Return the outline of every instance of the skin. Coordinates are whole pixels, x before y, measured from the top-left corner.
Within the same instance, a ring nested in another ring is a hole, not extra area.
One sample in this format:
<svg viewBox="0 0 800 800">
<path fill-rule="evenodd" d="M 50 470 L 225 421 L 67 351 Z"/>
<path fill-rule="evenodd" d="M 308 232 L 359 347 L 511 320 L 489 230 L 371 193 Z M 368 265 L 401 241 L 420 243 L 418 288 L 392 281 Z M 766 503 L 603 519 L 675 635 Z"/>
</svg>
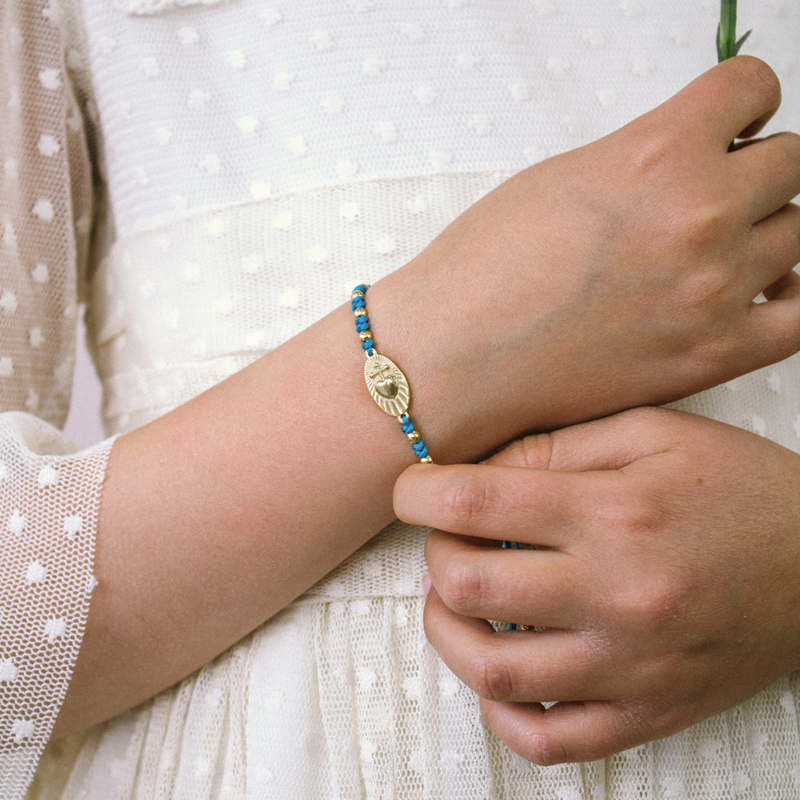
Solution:
<svg viewBox="0 0 800 800">
<path fill-rule="evenodd" d="M 727 144 L 738 134 L 754 135 L 778 106 L 781 94 L 775 73 L 755 58 L 734 58 L 708 72 L 661 106 L 604 139 L 521 172 L 467 210 L 417 257 L 370 288 L 367 303 L 377 347 L 403 368 L 412 388 L 411 412 L 437 462 L 472 462 L 524 434 L 680 397 L 783 358 L 800 348 L 800 279 L 790 271 L 800 258 L 800 209 L 788 204 L 800 188 L 800 137 L 785 132 L 727 154 Z M 98 526 L 94 589 L 86 634 L 53 737 L 100 722 L 153 696 L 196 670 L 282 609 L 393 520 L 392 486 L 414 457 L 395 421 L 376 409 L 363 384 L 363 360 L 347 303 L 235 375 L 182 406 L 118 440 L 111 453 Z M 368 512 L 354 514 L 354 498 L 369 498 Z M 751 302 L 764 289 L 771 299 L 764 305 Z"/>
<path fill-rule="evenodd" d="M 427 597 L 424 620 L 427 637 L 454 673 L 479 694 L 484 721 L 512 750 L 540 765 L 597 759 L 670 734 L 747 699 L 778 678 L 800 668 L 800 514 L 800 456 L 760 436 L 707 418 L 672 410 L 643 407 L 599 420 L 519 440 L 481 465 L 411 466 L 397 481 L 394 498 L 397 515 L 408 523 L 437 526 L 427 540 L 426 555 L 432 586 Z M 545 627 L 545 631 L 494 631 L 487 618 Z M 502 539 L 512 539 L 540 549 L 501 550 Z"/>
</svg>

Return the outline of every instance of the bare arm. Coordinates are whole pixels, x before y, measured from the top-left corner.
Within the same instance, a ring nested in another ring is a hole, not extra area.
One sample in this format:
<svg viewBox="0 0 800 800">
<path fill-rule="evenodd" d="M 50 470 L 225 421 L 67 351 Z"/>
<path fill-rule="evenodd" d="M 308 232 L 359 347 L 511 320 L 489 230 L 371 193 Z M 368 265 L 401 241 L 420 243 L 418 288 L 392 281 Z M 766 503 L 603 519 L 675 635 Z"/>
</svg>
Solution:
<svg viewBox="0 0 800 800">
<path fill-rule="evenodd" d="M 520 173 L 466 211 L 414 260 L 369 289 L 368 306 L 378 348 L 403 368 L 412 385 L 412 414 L 439 463 L 471 461 L 526 431 L 560 426 L 637 405 L 673 400 L 787 356 L 800 346 L 800 303 L 794 279 L 785 277 L 798 261 L 797 208 L 787 204 L 797 192 L 798 137 L 784 133 L 729 154 L 726 146 L 739 131 L 755 132 L 779 105 L 780 87 L 768 67 L 754 59 L 737 57 L 707 72 L 668 102 L 608 137 Z M 54 735 L 59 736 L 103 720 L 155 694 L 198 668 L 277 612 L 392 520 L 392 483 L 414 457 L 396 422 L 376 409 L 363 384 L 363 361 L 348 306 L 342 306 L 298 336 L 196 399 L 119 440 L 112 453 L 98 533 L 96 588 L 83 647 Z M 769 286 L 770 303 L 755 306 L 752 299 Z"/>
<path fill-rule="evenodd" d="M 57 736 L 111 716 L 147 698 L 189 674 L 262 623 L 333 568 L 394 518 L 390 500 L 394 478 L 415 458 L 397 421 L 377 410 L 363 382 L 363 358 L 348 306 L 343 306 L 295 338 L 222 383 L 156 421 L 121 438 L 114 447 L 106 481 L 99 528 L 95 572 L 98 580 L 84 643 L 73 681 L 57 724 Z M 441 458 L 448 456 L 448 428 L 426 418 L 425 433 Z M 377 320 L 400 312 L 376 285 L 370 292 L 370 305 Z M 406 371 L 414 381 L 414 362 L 409 358 Z"/>
</svg>

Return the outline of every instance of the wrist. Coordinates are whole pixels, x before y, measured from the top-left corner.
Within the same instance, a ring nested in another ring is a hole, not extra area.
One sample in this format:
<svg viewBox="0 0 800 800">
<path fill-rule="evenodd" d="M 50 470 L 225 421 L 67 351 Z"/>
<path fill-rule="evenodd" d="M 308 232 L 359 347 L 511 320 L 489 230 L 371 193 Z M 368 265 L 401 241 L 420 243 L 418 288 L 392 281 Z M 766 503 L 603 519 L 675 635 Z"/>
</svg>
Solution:
<svg viewBox="0 0 800 800">
<path fill-rule="evenodd" d="M 489 377 L 494 364 L 470 346 L 463 347 L 447 324 L 455 317 L 437 302 L 437 292 L 420 288 L 425 286 L 424 266 L 419 257 L 402 268 L 370 286 L 368 297 L 369 317 L 377 351 L 392 360 L 406 376 L 410 389 L 409 412 L 435 463 L 460 463 L 473 461 L 513 437 L 523 429 L 511 414 L 497 414 L 499 378 Z M 479 337 L 483 342 L 491 341 L 487 333 Z"/>
</svg>

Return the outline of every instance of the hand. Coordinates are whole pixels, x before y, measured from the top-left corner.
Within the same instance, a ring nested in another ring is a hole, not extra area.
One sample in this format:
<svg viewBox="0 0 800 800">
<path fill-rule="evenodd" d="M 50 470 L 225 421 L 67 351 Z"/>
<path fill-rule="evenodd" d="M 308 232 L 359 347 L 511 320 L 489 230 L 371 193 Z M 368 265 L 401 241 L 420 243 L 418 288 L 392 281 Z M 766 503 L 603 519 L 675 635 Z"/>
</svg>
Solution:
<svg viewBox="0 0 800 800">
<path fill-rule="evenodd" d="M 800 348 L 800 276 L 790 272 L 800 259 L 800 208 L 789 203 L 800 191 L 800 135 L 782 132 L 727 152 L 733 137 L 753 135 L 781 103 L 778 79 L 765 63 L 751 57 L 736 57 L 712 68 L 662 105 L 602 139 L 522 171 L 470 207 L 420 255 L 370 289 L 369 307 L 378 346 L 407 370 L 419 422 L 465 410 L 462 440 L 486 445 L 481 453 L 533 430 L 555 428 L 640 405 L 658 404 L 688 395 L 786 357 Z M 424 432 L 432 445 L 437 441 L 429 423 Z M 771 302 L 752 303 L 762 290 Z"/>
<path fill-rule="evenodd" d="M 395 484 L 394 503 L 397 516 L 411 524 L 435 526 L 425 549 L 432 585 L 425 608 L 426 636 L 453 672 L 480 695 L 484 721 L 513 751 L 538 764 L 592 760 L 675 732 L 742 701 L 800 666 L 800 455 L 747 431 L 684 412 L 646 408 L 515 442 L 484 465 L 414 465 Z M 545 631 L 494 631 L 487 619 L 547 627 Z M 542 549 L 500 550 L 503 538 Z M 560 701 L 546 710 L 541 702 Z"/>
</svg>

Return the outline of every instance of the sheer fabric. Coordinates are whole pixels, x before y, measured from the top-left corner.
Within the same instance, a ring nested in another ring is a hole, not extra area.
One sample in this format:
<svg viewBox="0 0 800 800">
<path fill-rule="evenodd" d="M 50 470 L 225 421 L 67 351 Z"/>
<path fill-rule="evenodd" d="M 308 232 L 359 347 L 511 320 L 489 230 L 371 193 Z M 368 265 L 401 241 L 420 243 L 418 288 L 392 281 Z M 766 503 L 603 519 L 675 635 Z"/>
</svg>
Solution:
<svg viewBox="0 0 800 800">
<path fill-rule="evenodd" d="M 55 7 L 4 0 L 0 5 L 0 335 L 0 629 L 0 797 L 19 797 L 29 782 L 64 696 L 82 635 L 93 585 L 92 556 L 99 492 L 110 442 L 80 453 L 60 432 L 68 409 L 72 375 L 75 320 L 79 281 L 87 255 L 92 205 L 92 180 L 81 120 L 64 70 L 64 49 Z"/>
</svg>

